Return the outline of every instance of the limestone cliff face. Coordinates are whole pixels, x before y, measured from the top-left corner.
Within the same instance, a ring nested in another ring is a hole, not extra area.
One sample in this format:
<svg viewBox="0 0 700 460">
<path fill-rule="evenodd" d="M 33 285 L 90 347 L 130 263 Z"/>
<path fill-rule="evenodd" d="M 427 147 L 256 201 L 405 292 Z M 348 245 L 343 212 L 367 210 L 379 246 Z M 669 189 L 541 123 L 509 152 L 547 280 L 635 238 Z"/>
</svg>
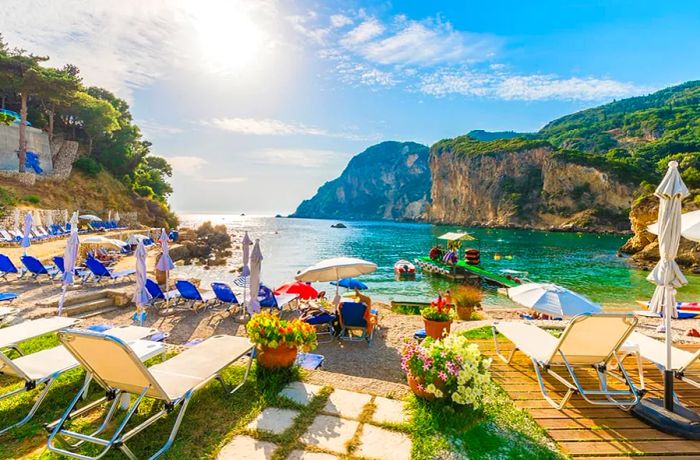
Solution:
<svg viewBox="0 0 700 460">
<path fill-rule="evenodd" d="M 314 197 L 304 201 L 290 217 L 317 218 L 331 218 L 381 220 L 418 220 L 424 218 L 430 199 L 430 173 L 428 165 L 429 150 L 427 146 L 411 142 L 400 142 L 388 141 L 373 146 L 352 158 L 341 176 L 321 186 Z"/>
<path fill-rule="evenodd" d="M 629 222 L 627 218 L 635 187 L 621 182 L 592 167 L 578 165 L 557 159 L 551 146 L 535 146 L 516 151 L 502 151 L 471 154 L 433 146 L 430 158 L 432 177 L 430 220 L 437 223 L 468 225 L 522 227 L 531 228 L 592 231 L 629 231 Z"/>
<path fill-rule="evenodd" d="M 648 194 L 635 200 L 631 209 L 630 216 L 631 227 L 634 234 L 620 249 L 620 251 L 631 255 L 630 261 L 635 265 L 646 268 L 651 268 L 655 265 L 659 258 L 658 239 L 655 235 L 647 231 L 647 227 L 657 221 L 659 202 L 658 198 L 652 194 Z M 676 260 L 680 266 L 687 268 L 696 273 L 700 272 L 700 245 L 681 237 L 678 253 Z M 700 209 L 700 205 L 692 199 L 687 199 L 683 205 L 683 213 Z M 694 196 L 700 191 L 695 190 Z"/>
</svg>

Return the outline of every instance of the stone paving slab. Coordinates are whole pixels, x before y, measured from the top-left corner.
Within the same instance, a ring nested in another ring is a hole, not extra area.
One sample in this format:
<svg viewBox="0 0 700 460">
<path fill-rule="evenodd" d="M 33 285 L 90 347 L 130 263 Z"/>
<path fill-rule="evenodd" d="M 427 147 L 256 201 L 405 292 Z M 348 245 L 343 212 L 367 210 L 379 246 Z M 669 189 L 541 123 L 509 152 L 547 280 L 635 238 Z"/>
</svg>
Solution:
<svg viewBox="0 0 700 460">
<path fill-rule="evenodd" d="M 365 424 L 360 437 L 360 444 L 354 454 L 363 457 L 385 460 L 405 460 L 411 458 L 412 443 L 409 437 L 403 433 L 399 433 L 371 425 Z"/>
<path fill-rule="evenodd" d="M 362 412 L 366 404 L 370 402 L 372 396 L 367 394 L 351 392 L 344 390 L 335 390 L 329 397 L 327 402 L 323 410 L 324 412 L 347 418 L 358 418 Z"/>
<path fill-rule="evenodd" d="M 297 381 L 289 384 L 280 392 L 280 396 L 283 396 L 297 403 L 305 406 L 309 404 L 313 397 L 319 393 L 322 387 L 317 385 L 309 384 Z"/>
<path fill-rule="evenodd" d="M 270 442 L 260 441 L 248 436 L 236 436 L 222 449 L 217 457 L 217 460 L 266 460 L 270 458 L 278 445 Z"/>
<path fill-rule="evenodd" d="M 294 419 L 298 414 L 298 411 L 287 409 L 282 409 L 270 407 L 265 409 L 259 414 L 257 418 L 248 425 L 248 429 L 255 430 L 255 429 L 277 434 L 281 434 L 293 425 Z"/>
<path fill-rule="evenodd" d="M 404 402 L 400 400 L 389 399 L 382 397 L 376 397 L 374 401 L 376 408 L 372 418 L 373 421 L 380 423 L 393 423 L 397 424 L 406 423 L 409 421 L 409 417 L 404 410 Z"/>
<path fill-rule="evenodd" d="M 337 456 L 325 453 L 312 452 L 299 450 L 294 450 L 289 455 L 286 460 L 335 460 L 339 458 Z"/>
<path fill-rule="evenodd" d="M 305 444 L 315 446 L 338 453 L 346 453 L 346 443 L 352 439 L 359 425 L 359 422 L 326 415 L 318 415 L 306 432 L 301 436 L 300 441 Z"/>
</svg>

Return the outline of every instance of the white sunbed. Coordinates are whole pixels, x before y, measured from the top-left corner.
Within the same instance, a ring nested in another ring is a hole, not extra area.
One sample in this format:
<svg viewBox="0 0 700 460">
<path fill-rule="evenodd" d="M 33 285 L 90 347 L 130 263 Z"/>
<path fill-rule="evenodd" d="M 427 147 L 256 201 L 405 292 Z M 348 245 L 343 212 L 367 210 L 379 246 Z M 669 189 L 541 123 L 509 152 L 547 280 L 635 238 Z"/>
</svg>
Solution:
<svg viewBox="0 0 700 460">
<path fill-rule="evenodd" d="M 505 363 L 510 363 L 516 351 L 520 350 L 532 360 L 543 397 L 556 409 L 562 409 L 574 393 L 579 393 L 589 403 L 597 405 L 615 405 L 625 408 L 635 405 L 639 400 L 639 395 L 616 352 L 632 332 L 638 320 L 632 315 L 581 315 L 573 318 L 558 339 L 539 327 L 519 322 L 498 322 L 493 324 L 494 340 L 497 354 Z M 567 387 L 567 392 L 560 401 L 554 401 L 547 392 L 542 374 L 543 370 Z M 599 389 L 585 389 L 576 374 L 576 368 L 592 368 L 596 370 L 599 382 Z M 623 390 L 615 390 L 608 387 L 607 380 L 609 365 L 614 356 L 622 379 L 629 389 Z M 508 358 L 500 353 L 496 332 L 503 334 L 515 346 Z M 565 369 L 568 373 L 569 380 L 556 372 L 554 368 Z"/>
<path fill-rule="evenodd" d="M 665 342 L 653 338 L 638 332 L 634 332 L 629 337 L 626 344 L 633 345 L 627 353 L 638 353 L 643 358 L 655 364 L 662 372 L 666 370 L 667 356 L 667 348 Z M 690 371 L 700 371 L 700 350 L 693 352 L 680 349 L 672 346 L 671 351 L 672 365 L 671 369 L 675 377 L 697 388 L 700 388 L 700 380 L 689 376 Z M 644 378 L 643 377 L 640 369 L 640 379 Z"/>
<path fill-rule="evenodd" d="M 121 394 L 131 394 L 137 396 L 133 402 L 111 436 L 107 438 L 97 436 L 101 430 L 88 435 L 65 428 L 68 418 L 75 418 L 78 413 L 84 413 L 83 409 L 74 411 L 81 394 L 76 395 L 61 419 L 54 423 L 48 442 L 48 450 L 59 454 L 84 460 L 101 458 L 113 447 L 117 447 L 132 460 L 137 458 L 125 444 L 133 437 L 161 418 L 172 412 L 179 406 L 173 427 L 165 444 L 150 458 L 155 459 L 167 451 L 174 441 L 193 393 L 215 378 L 231 394 L 239 389 L 246 381 L 252 360 L 253 344 L 246 338 L 223 335 L 214 336 L 162 363 L 146 368 L 134 353 L 130 346 L 123 341 L 113 337 L 87 332 L 70 330 L 59 333 L 60 340 L 82 365 L 92 373 L 94 378 L 114 400 L 100 427 L 106 426 L 114 414 L 116 405 Z M 126 432 L 125 427 L 145 397 L 165 402 L 164 408 Z M 250 355 L 243 381 L 231 391 L 219 373 L 240 358 Z M 102 447 L 93 457 L 57 446 L 59 441 L 75 440 Z"/>
<path fill-rule="evenodd" d="M 25 381 L 25 385 L 13 391 L 0 395 L 0 400 L 6 399 L 21 393 L 30 391 L 41 385 L 45 385 L 36 401 L 27 414 L 19 421 L 0 430 L 0 435 L 31 420 L 36 413 L 56 379 L 65 372 L 78 367 L 79 363 L 64 346 L 60 345 L 11 360 L 5 353 L 0 353 L 0 373 L 10 375 Z M 106 333 L 112 334 L 130 342 L 136 341 L 157 333 L 156 329 L 134 326 L 123 326 L 110 329 Z M 14 336 L 15 340 L 22 332 L 26 338 L 33 325 L 37 337 L 56 330 L 49 330 L 52 324 L 58 325 L 56 321 L 50 323 L 42 320 L 24 322 L 18 325 L 26 327 L 16 329 Z M 144 359 L 153 356 L 153 353 L 163 349 L 164 345 L 157 342 L 145 342 L 139 346 L 139 356 Z M 85 394 L 91 379 L 89 371 L 80 392 L 81 396 Z M 17 327 L 13 326 L 0 331 L 0 333 Z M 11 348 L 18 350 L 16 342 Z M 75 319 L 68 326 L 76 323 Z M 70 318 L 61 318 L 65 320 Z"/>
</svg>

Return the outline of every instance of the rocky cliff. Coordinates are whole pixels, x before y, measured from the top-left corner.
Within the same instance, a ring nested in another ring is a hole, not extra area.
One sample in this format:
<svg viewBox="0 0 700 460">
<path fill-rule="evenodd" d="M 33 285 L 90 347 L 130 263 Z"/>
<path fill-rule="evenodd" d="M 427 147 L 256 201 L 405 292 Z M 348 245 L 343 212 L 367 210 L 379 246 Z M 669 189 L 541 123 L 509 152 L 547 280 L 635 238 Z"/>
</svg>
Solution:
<svg viewBox="0 0 700 460">
<path fill-rule="evenodd" d="M 430 199 L 430 172 L 428 164 L 429 150 L 427 146 L 411 142 L 401 142 L 387 141 L 373 146 L 351 159 L 341 176 L 321 186 L 313 198 L 303 201 L 290 217 L 315 218 L 331 218 L 381 220 L 418 220 L 424 218 Z"/>
<path fill-rule="evenodd" d="M 431 205 L 429 215 L 430 220 L 437 223 L 483 226 L 506 226 L 550 229 L 600 231 L 626 231 L 630 228 L 627 216 L 635 189 L 633 185 L 624 183 L 593 167 L 583 166 L 558 159 L 553 148 L 544 142 L 519 140 L 494 143 L 476 142 L 466 136 L 436 143 L 431 149 L 430 166 L 432 173 Z"/>
</svg>

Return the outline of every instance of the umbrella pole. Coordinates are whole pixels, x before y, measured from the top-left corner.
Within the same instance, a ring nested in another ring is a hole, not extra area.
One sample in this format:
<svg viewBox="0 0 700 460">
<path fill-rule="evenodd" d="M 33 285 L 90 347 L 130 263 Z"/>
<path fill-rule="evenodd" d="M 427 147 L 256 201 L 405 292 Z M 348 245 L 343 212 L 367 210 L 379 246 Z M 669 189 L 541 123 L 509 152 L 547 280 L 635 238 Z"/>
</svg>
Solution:
<svg viewBox="0 0 700 460">
<path fill-rule="evenodd" d="M 674 378 L 672 364 L 672 332 L 671 327 L 672 307 L 667 297 L 664 319 L 665 324 L 666 346 L 666 364 L 664 374 L 664 406 L 667 411 L 674 412 Z"/>
<path fill-rule="evenodd" d="M 57 316 L 61 316 L 65 298 L 65 296 L 67 288 L 67 284 L 64 282 L 62 287 L 62 291 L 58 306 L 58 311 Z"/>
</svg>

